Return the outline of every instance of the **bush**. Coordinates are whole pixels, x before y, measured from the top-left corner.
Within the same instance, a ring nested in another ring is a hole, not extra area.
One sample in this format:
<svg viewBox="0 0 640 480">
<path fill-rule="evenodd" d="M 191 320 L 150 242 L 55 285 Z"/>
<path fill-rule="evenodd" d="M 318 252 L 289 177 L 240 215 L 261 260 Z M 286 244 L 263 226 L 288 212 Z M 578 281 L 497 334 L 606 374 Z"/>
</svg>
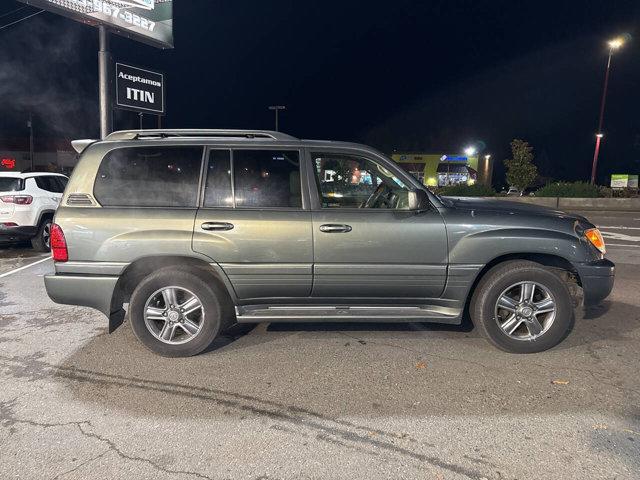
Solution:
<svg viewBox="0 0 640 480">
<path fill-rule="evenodd" d="M 474 197 L 486 197 L 495 196 L 496 192 L 492 188 L 479 184 L 469 185 L 461 184 L 459 185 L 455 185 L 442 187 L 437 190 L 437 193 L 444 196 Z"/>
<path fill-rule="evenodd" d="M 609 187 L 600 186 L 599 191 L 600 197 L 607 198 L 636 198 L 640 195 L 638 189 L 632 188 L 613 189 Z"/>
<path fill-rule="evenodd" d="M 582 198 L 595 198 L 600 197 L 598 187 L 585 182 L 557 182 L 548 184 L 540 189 L 534 194 L 538 197 L 559 197 Z"/>
</svg>

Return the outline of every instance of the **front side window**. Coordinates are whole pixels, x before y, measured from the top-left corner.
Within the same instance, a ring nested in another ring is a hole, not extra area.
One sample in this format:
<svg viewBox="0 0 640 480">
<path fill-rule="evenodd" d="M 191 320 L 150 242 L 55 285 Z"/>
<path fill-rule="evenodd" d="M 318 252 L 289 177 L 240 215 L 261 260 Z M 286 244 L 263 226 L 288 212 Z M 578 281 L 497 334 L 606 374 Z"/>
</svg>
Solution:
<svg viewBox="0 0 640 480">
<path fill-rule="evenodd" d="M 106 155 L 99 168 L 94 188 L 95 197 L 104 206 L 171 207 L 196 207 L 203 148 L 188 146 L 168 146 L 164 147 L 135 147 L 113 150 Z"/>
<path fill-rule="evenodd" d="M 410 189 L 403 181 L 382 165 L 369 159 L 357 156 L 328 153 L 311 153 L 321 198 L 321 208 L 357 208 L 380 209 L 409 209 L 408 196 Z"/>
<path fill-rule="evenodd" d="M 234 150 L 233 157 L 234 188 L 236 207 L 296 208 L 302 208 L 299 153 L 295 151 L 269 150 Z"/>
</svg>

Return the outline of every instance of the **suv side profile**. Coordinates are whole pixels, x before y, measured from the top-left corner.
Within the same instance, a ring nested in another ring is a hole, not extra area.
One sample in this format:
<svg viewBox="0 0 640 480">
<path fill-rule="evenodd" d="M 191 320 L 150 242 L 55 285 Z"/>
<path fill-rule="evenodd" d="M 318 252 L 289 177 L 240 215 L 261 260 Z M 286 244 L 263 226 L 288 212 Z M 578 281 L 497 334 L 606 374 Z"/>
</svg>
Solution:
<svg viewBox="0 0 640 480">
<path fill-rule="evenodd" d="M 46 252 L 50 250 L 50 229 L 52 220 L 68 181 L 67 177 L 61 174 L 47 173 L 17 173 L 1 172 L 0 177 L 0 240 L 12 241 L 19 240 L 31 240 L 33 248 L 39 251 Z"/>
<path fill-rule="evenodd" d="M 605 245 L 597 228 L 583 217 L 534 206 L 494 200 L 443 198 L 436 196 L 380 152 L 366 146 L 340 142 L 301 140 L 278 132 L 225 130 L 155 130 L 114 132 L 103 141 L 74 141 L 81 155 L 52 226 L 52 247 L 56 273 L 44 277 L 48 294 L 55 302 L 92 307 L 108 316 L 110 333 L 123 322 L 126 308 L 134 334 L 147 348 L 163 356 L 189 356 L 201 352 L 232 323 L 331 321 L 431 322 L 460 324 L 466 311 L 482 334 L 497 347 L 513 353 L 541 352 L 558 344 L 571 330 L 574 302 L 580 292 L 586 304 L 597 303 L 609 295 L 614 283 L 614 264 L 605 258 Z"/>
</svg>

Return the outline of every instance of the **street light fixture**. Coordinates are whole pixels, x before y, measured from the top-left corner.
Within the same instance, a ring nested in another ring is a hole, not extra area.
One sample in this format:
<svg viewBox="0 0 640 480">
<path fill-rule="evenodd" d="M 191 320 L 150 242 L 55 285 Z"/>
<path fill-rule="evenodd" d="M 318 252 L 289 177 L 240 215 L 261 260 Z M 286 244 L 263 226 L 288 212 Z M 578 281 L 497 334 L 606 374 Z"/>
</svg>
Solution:
<svg viewBox="0 0 640 480">
<path fill-rule="evenodd" d="M 625 42 L 625 38 L 621 37 L 619 37 L 609 41 L 608 44 L 611 49 L 616 50 L 623 46 Z"/>
<path fill-rule="evenodd" d="M 279 131 L 279 112 L 282 110 L 286 110 L 286 106 L 280 105 L 273 105 L 268 107 L 268 109 L 274 111 L 275 113 L 275 132 Z"/>
<path fill-rule="evenodd" d="M 611 63 L 613 52 L 619 49 L 624 45 L 626 38 L 624 37 L 618 37 L 608 42 L 609 50 L 602 96 L 601 101 L 599 120 L 596 138 L 596 143 L 592 165 L 591 184 L 595 184 L 596 173 L 601 141 L 604 136 L 602 132 L 603 122 L 606 100 Z"/>
<path fill-rule="evenodd" d="M 473 146 L 470 146 L 464 149 L 464 153 L 468 156 L 472 156 L 476 154 L 477 153 L 477 149 Z"/>
</svg>

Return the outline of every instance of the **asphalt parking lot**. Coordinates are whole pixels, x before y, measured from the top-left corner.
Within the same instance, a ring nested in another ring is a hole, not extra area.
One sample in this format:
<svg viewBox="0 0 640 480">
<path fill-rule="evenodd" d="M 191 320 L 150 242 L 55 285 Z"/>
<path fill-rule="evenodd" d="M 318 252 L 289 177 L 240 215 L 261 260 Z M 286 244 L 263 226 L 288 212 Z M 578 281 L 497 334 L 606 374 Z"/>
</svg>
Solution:
<svg viewBox="0 0 640 480">
<path fill-rule="evenodd" d="M 165 359 L 148 352 L 136 340 L 127 324 L 111 335 L 106 334 L 106 319 L 93 310 L 56 305 L 47 298 L 41 277 L 52 269 L 51 261 L 21 245 L 0 247 L 0 479 L 9 479 L 379 479 L 402 478 L 439 479 L 640 479 L 640 213 L 585 213 L 604 230 L 612 260 L 618 265 L 613 295 L 599 307 L 578 310 L 575 329 L 562 345 L 541 354 L 521 356 L 500 352 L 489 345 L 470 326 L 349 324 L 265 325 L 232 331 L 204 354 L 188 359 Z"/>
</svg>

